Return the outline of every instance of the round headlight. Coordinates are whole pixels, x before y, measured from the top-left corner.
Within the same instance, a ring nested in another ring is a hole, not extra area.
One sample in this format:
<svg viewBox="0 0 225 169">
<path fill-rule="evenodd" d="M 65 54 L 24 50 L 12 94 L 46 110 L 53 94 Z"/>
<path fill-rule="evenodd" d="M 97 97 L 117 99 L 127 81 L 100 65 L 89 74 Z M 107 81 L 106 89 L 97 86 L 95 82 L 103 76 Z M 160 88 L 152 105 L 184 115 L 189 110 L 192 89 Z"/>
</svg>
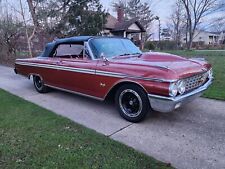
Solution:
<svg viewBox="0 0 225 169">
<path fill-rule="evenodd" d="M 213 70 L 211 68 L 208 72 L 208 78 L 211 79 L 213 78 Z"/>
<path fill-rule="evenodd" d="M 177 85 L 178 91 L 181 95 L 182 94 L 184 93 L 186 89 L 185 86 L 186 86 L 184 81 L 181 80 L 177 82 Z"/>
<path fill-rule="evenodd" d="M 178 89 L 176 83 L 171 83 L 169 87 L 169 95 L 173 97 L 177 95 L 178 91 Z"/>
</svg>

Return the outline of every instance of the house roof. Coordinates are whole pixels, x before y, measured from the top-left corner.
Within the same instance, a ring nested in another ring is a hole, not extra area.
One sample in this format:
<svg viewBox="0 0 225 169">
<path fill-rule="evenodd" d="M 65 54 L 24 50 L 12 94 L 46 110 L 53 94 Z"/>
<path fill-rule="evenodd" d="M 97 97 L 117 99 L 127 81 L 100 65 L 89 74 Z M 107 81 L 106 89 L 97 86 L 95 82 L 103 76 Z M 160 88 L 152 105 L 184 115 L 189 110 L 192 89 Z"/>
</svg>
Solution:
<svg viewBox="0 0 225 169">
<path fill-rule="evenodd" d="M 216 36 L 221 34 L 221 32 L 215 32 L 204 30 L 195 30 L 200 33 L 204 33 L 214 35 Z"/>
<path fill-rule="evenodd" d="M 220 32 L 207 32 L 209 33 L 217 35 L 220 35 Z"/>
<path fill-rule="evenodd" d="M 139 21 L 138 22 L 138 18 L 134 18 L 129 20 L 126 20 L 122 22 L 118 22 L 118 20 L 116 18 L 109 14 L 107 17 L 106 21 L 107 19 L 107 21 L 105 25 L 106 30 L 107 29 L 109 29 L 113 32 L 123 31 L 127 31 L 129 27 L 133 24 L 136 24 L 139 28 L 141 31 L 142 32 L 146 32 L 146 31 Z"/>
<path fill-rule="evenodd" d="M 141 32 L 145 32 L 145 29 L 144 28 L 140 23 L 137 18 L 136 18 L 122 22 L 117 22 L 117 24 L 115 26 L 114 31 L 117 31 L 128 30 L 128 29 L 131 25 L 135 23 L 139 28 L 140 28 Z"/>
<path fill-rule="evenodd" d="M 116 24 L 117 24 L 118 21 L 117 20 L 115 17 L 109 14 L 108 15 L 106 19 L 106 21 L 105 28 L 110 29 L 114 29 Z"/>
</svg>

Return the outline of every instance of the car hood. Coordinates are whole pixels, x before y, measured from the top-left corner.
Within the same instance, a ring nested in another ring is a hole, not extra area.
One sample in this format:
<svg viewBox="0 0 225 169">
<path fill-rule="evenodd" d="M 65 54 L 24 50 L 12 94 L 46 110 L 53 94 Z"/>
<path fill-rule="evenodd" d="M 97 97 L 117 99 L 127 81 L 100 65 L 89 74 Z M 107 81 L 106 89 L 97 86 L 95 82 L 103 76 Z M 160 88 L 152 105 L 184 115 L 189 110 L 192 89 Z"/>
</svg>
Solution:
<svg viewBox="0 0 225 169">
<path fill-rule="evenodd" d="M 149 77 L 158 75 L 163 77 L 167 79 L 179 79 L 189 77 L 193 75 L 193 74 L 197 74 L 208 70 L 210 66 L 207 62 L 203 60 L 192 59 L 188 59 L 175 55 L 163 53 L 151 52 L 149 53 L 145 53 L 139 56 L 133 56 L 115 57 L 112 61 L 112 62 L 124 65 L 124 64 L 127 65 L 127 68 L 131 67 L 131 69 L 135 69 L 136 71 L 139 69 L 145 69 L 145 72 L 149 72 L 144 74 L 140 75 L 142 76 L 147 76 Z"/>
</svg>

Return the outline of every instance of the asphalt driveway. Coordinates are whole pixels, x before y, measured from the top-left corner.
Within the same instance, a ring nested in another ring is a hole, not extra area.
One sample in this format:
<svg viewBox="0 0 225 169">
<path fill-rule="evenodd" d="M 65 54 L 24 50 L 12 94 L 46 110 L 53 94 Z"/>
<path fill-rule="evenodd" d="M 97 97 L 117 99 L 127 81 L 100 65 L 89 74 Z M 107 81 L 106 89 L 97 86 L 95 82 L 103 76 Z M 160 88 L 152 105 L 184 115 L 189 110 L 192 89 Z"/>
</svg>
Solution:
<svg viewBox="0 0 225 169">
<path fill-rule="evenodd" d="M 122 119 L 117 112 L 111 103 L 100 102 L 92 99 L 79 96 L 55 90 L 46 94 L 38 94 L 35 90 L 32 82 L 21 76 L 15 75 L 12 68 L 0 66 L 0 88 L 55 112 L 85 126 L 93 129 L 115 140 L 117 140 L 125 144 L 154 157 L 159 160 L 170 163 L 177 168 L 182 169 L 225 169 L 225 102 L 212 100 L 208 99 L 200 98 L 176 111 L 168 114 L 158 113 L 149 114 L 145 121 L 137 124 L 133 124 Z"/>
</svg>

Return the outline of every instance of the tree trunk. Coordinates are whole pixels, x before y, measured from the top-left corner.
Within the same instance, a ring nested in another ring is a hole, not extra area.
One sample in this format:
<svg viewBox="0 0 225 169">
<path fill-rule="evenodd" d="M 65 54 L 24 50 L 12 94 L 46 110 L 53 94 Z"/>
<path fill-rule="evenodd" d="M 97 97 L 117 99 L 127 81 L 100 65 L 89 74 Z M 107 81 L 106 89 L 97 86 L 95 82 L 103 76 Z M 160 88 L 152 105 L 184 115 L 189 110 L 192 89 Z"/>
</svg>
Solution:
<svg viewBox="0 0 225 169">
<path fill-rule="evenodd" d="M 25 29 L 26 36 L 27 40 L 28 48 L 30 57 L 32 57 L 32 53 L 31 44 L 29 40 L 29 37 L 28 30 L 25 18 L 24 9 L 22 4 L 22 0 L 18 1 L 20 2 L 21 14 L 22 16 Z"/>
<path fill-rule="evenodd" d="M 188 50 L 191 50 L 192 48 L 193 40 L 193 36 L 191 34 L 189 37 L 188 46 Z"/>
<path fill-rule="evenodd" d="M 27 0 L 28 6 L 29 6 L 29 10 L 31 14 L 32 19 L 35 27 L 37 28 L 39 25 L 37 17 L 35 10 L 35 7 L 33 5 L 33 0 Z"/>
<path fill-rule="evenodd" d="M 28 5 L 31 16 L 33 21 L 34 27 L 33 31 L 30 37 L 28 38 L 28 42 L 31 43 L 31 41 L 36 34 L 39 38 L 39 36 L 41 29 L 40 30 L 38 19 L 36 13 L 35 8 L 33 4 L 33 0 L 27 0 Z"/>
<path fill-rule="evenodd" d="M 192 46 L 193 38 L 194 34 L 193 36 L 193 32 L 192 25 L 193 27 L 192 22 L 190 15 L 189 17 L 188 15 L 188 27 L 189 39 L 187 49 L 190 50 L 191 50 Z"/>
</svg>

